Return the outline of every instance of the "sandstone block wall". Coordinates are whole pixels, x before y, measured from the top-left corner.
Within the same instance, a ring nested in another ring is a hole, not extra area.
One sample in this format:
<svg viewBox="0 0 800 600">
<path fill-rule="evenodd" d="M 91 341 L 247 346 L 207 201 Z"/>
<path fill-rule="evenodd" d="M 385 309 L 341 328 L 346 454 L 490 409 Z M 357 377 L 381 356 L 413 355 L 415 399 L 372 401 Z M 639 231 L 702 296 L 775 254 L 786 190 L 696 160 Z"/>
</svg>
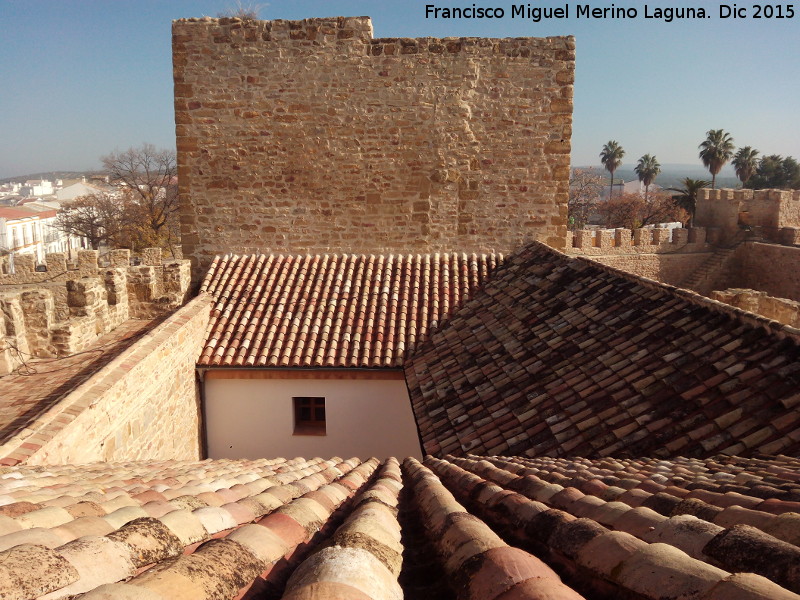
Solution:
<svg viewBox="0 0 800 600">
<path fill-rule="evenodd" d="M 710 298 L 755 313 L 791 326 L 800 329 L 800 302 L 787 299 L 770 296 L 766 292 L 739 288 L 731 288 L 724 290 L 711 292 Z"/>
<path fill-rule="evenodd" d="M 695 252 L 693 253 L 658 254 L 635 253 L 623 254 L 587 255 L 587 257 L 606 265 L 631 273 L 678 287 L 682 287 L 685 281 L 712 256 L 712 252 Z"/>
<path fill-rule="evenodd" d="M 800 190 L 742 190 L 722 189 L 716 190 L 702 189 L 698 196 L 695 223 L 700 226 L 720 228 L 724 239 L 728 239 L 735 235 L 741 226 L 745 226 L 766 238 L 783 244 L 789 234 L 787 230 L 800 228 Z"/>
<path fill-rule="evenodd" d="M 173 22 L 173 50 L 179 185 L 184 256 L 193 260 L 196 277 L 216 253 L 286 251 L 398 252 L 450 250 L 507 251 L 533 236 L 563 249 L 568 188 L 575 48 L 572 37 L 496 39 L 472 38 L 374 39 L 369 17 L 288 21 L 241 21 L 237 19 L 192 19 Z"/>
<path fill-rule="evenodd" d="M 800 246 L 792 246 L 755 242 L 747 242 L 737 247 L 734 255 L 735 269 L 725 286 L 719 286 L 715 289 L 723 289 L 728 287 L 745 288 L 762 291 L 774 297 L 800 301 Z"/>
<path fill-rule="evenodd" d="M 708 231 L 704 228 L 695 227 L 690 229 L 680 228 L 671 229 L 661 228 L 643 228 L 632 230 L 626 228 L 610 229 L 586 229 L 567 232 L 565 253 L 592 256 L 603 256 L 614 255 L 619 256 L 637 254 L 666 254 L 678 252 L 708 252 L 712 250 L 708 242 Z"/>
<path fill-rule="evenodd" d="M 195 369 L 209 317 L 211 304 L 208 296 L 201 295 L 179 310 L 146 336 L 142 338 L 63 399 L 34 426 L 34 436 L 24 440 L 12 440 L 4 446 L 6 453 L 13 452 L 14 441 L 41 446 L 26 460 L 27 464 L 63 464 L 102 461 L 165 460 L 197 460 L 200 456 L 201 448 L 198 398 Z"/>
</svg>

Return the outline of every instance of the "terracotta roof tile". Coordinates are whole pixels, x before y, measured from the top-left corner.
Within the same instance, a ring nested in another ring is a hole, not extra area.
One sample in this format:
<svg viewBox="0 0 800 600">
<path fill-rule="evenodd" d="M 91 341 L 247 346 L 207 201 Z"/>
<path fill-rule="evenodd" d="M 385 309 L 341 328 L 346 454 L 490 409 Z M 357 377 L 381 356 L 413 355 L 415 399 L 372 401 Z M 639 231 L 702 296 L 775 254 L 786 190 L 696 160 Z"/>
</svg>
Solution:
<svg viewBox="0 0 800 600">
<path fill-rule="evenodd" d="M 798 518 L 794 513 L 773 514 L 780 503 L 790 506 L 798 489 L 798 460 L 785 457 L 690 459 L 583 459 L 507 457 L 427 458 L 425 462 L 369 459 L 223 460 L 192 462 L 109 463 L 77 466 L 15 467 L 0 470 L 0 494 L 9 509 L 1 524 L 17 526 L 0 530 L 0 597 L 57 599 L 84 594 L 90 600 L 109 598 L 254 598 L 266 596 L 309 600 L 329 594 L 357 598 L 418 598 L 512 600 L 545 596 L 558 600 L 601 597 L 633 597 L 654 600 L 670 595 L 708 600 L 797 600 Z M 719 509 L 720 523 L 682 514 L 666 514 L 676 504 L 662 501 L 665 490 L 699 496 L 685 501 Z M 616 489 L 618 498 L 656 499 L 648 508 L 594 495 Z M 758 500 L 741 491 L 728 494 L 730 486 L 772 489 L 774 495 Z M 75 517 L 69 508 L 88 503 L 97 514 Z M 711 504 L 729 505 L 731 498 L 744 499 L 753 509 Z"/>
<path fill-rule="evenodd" d="M 427 255 L 323 255 L 309 256 L 260 255 L 215 257 L 201 287 L 216 299 L 207 338 L 198 364 L 207 366 L 308 367 L 396 367 L 401 365 L 405 355 L 445 321 L 451 312 L 475 292 L 503 260 L 502 255 L 467 255 L 454 253 Z"/>
<path fill-rule="evenodd" d="M 674 455 L 712 456 L 720 452 L 747 455 L 800 452 L 800 413 L 794 409 L 800 378 L 800 331 L 672 287 L 625 273 L 582 258 L 571 258 L 536 242 L 507 259 L 488 282 L 405 361 L 406 378 L 425 451 L 432 454 L 455 453 L 603 456 Z"/>
</svg>

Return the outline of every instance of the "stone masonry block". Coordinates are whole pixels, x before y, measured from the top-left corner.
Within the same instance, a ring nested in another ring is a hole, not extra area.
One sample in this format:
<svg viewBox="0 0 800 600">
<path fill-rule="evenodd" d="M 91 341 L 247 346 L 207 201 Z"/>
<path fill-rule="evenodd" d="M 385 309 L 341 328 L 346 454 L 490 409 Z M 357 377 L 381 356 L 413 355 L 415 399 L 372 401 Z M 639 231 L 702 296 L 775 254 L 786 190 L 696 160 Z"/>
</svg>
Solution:
<svg viewBox="0 0 800 600">
<path fill-rule="evenodd" d="M 672 244 L 684 245 L 688 243 L 689 235 L 689 230 L 684 228 L 673 229 L 672 236 Z"/>
<path fill-rule="evenodd" d="M 130 264 L 130 249 L 115 249 L 110 251 L 110 258 L 111 266 L 114 268 L 128 267 Z"/>
<path fill-rule="evenodd" d="M 78 268 L 82 271 L 93 271 L 97 269 L 98 265 L 98 251 L 94 250 L 78 250 Z"/>
<path fill-rule="evenodd" d="M 80 279 L 67 282 L 67 303 L 70 309 L 70 313 L 75 316 L 86 316 L 95 309 L 97 305 L 106 301 L 107 296 L 104 285 L 98 278 L 88 277 L 84 277 Z"/>
<path fill-rule="evenodd" d="M 785 227 L 781 229 L 780 238 L 781 243 L 787 245 L 800 245 L 800 228 L 796 227 Z"/>
<path fill-rule="evenodd" d="M 670 230 L 665 228 L 652 228 L 652 234 L 653 244 L 657 245 L 662 244 L 669 242 L 670 238 Z"/>
<path fill-rule="evenodd" d="M 619 228 L 615 230 L 615 246 L 621 248 L 625 248 L 630 247 L 631 243 L 631 230 L 626 228 Z"/>
<path fill-rule="evenodd" d="M 47 264 L 48 273 L 55 274 L 59 274 L 67 271 L 66 256 L 64 253 L 46 253 L 45 258 L 46 266 Z"/>
<path fill-rule="evenodd" d="M 108 305 L 112 305 L 127 304 L 127 268 L 112 268 L 106 269 L 103 273 L 103 279 L 107 294 Z"/>
<path fill-rule="evenodd" d="M 35 262 L 35 257 L 31 254 L 15 254 L 13 262 L 15 274 L 20 275 L 34 272 Z"/>
<path fill-rule="evenodd" d="M 185 295 L 189 288 L 191 280 L 191 263 L 187 260 L 176 260 L 164 263 L 163 272 L 163 288 L 165 293 L 177 294 L 181 296 Z"/>
<path fill-rule="evenodd" d="M 593 230 L 582 229 L 575 232 L 575 246 L 578 248 L 589 248 L 594 247 L 595 243 L 595 231 Z"/>
<path fill-rule="evenodd" d="M 600 230 L 598 233 L 598 246 L 605 249 L 613 247 L 614 243 L 614 230 Z"/>
<path fill-rule="evenodd" d="M 648 228 L 640 228 L 633 230 L 634 238 L 634 245 L 639 246 L 652 244 L 652 230 Z"/>
<path fill-rule="evenodd" d="M 216 253 L 249 253 L 256 249 L 281 252 L 357 252 L 376 253 L 510 250 L 533 238 L 552 240 L 555 247 L 564 247 L 572 115 L 574 40 L 565 37 L 504 39 L 373 39 L 370 19 L 348 18 L 295 21 L 259 21 L 253 30 L 216 20 L 213 24 L 181 20 L 172 24 L 182 244 L 185 256 L 193 261 L 193 277 L 199 278 Z M 316 155 L 301 142 L 306 131 L 326 131 L 326 152 Z M 520 105 L 514 121 L 506 119 L 509 97 Z M 423 97 L 442 98 L 431 122 L 431 105 L 418 101 Z M 259 99 L 257 105 L 239 106 L 241 93 Z M 328 73 L 348 83 L 348 89 L 330 85 Z M 244 118 L 251 136 L 233 134 Z M 318 73 L 303 71 L 303 63 L 323 65 Z M 533 68 L 538 87 L 532 94 L 529 83 Z M 474 151 L 480 147 L 493 149 L 489 156 Z M 364 127 L 363 115 L 371 114 L 371 126 Z M 476 78 L 493 82 L 489 89 Z M 353 152 L 353 140 L 358 140 L 359 152 Z M 290 89 L 280 82 L 294 80 Z M 422 133 L 418 123 L 429 123 Z"/>
<path fill-rule="evenodd" d="M 142 263 L 147 266 L 158 266 L 162 264 L 162 252 L 160 248 L 145 248 L 142 252 Z"/>
<path fill-rule="evenodd" d="M 702 244 L 706 243 L 707 232 L 706 228 L 700 227 L 693 227 L 689 229 L 689 243 L 698 244 Z"/>
</svg>

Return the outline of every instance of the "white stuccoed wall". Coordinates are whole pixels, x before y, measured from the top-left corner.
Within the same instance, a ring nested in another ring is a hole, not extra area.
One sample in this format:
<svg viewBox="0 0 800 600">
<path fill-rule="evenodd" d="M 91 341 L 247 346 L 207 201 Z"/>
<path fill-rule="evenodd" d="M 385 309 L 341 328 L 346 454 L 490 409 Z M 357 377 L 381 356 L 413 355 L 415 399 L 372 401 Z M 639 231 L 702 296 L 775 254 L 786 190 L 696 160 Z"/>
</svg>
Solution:
<svg viewBox="0 0 800 600">
<path fill-rule="evenodd" d="M 226 379 L 206 378 L 205 385 L 206 426 L 209 458 L 308 457 L 330 457 L 336 455 L 346 458 L 356 456 L 363 459 L 371 457 L 410 456 L 421 458 L 419 440 L 404 379 L 373 380 L 347 379 Z M 292 398 L 297 396 L 320 396 L 326 398 L 327 436 L 293 435 L 294 419 Z"/>
</svg>

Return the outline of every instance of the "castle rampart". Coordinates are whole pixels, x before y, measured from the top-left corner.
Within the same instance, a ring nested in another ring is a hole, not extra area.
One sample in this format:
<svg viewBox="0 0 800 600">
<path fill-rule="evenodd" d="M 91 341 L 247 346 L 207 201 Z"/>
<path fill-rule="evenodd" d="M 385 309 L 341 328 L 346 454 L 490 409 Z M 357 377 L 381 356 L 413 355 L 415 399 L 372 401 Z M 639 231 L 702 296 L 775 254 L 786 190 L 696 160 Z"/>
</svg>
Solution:
<svg viewBox="0 0 800 600">
<path fill-rule="evenodd" d="M 653 228 L 639 228 L 632 230 L 626 228 L 610 229 L 586 229 L 567 232 L 565 251 L 569 254 L 598 255 L 628 255 L 634 253 L 642 253 L 709 252 L 710 248 L 709 244 L 714 243 L 718 232 L 714 230 L 708 231 L 702 227 L 669 229 L 657 227 Z"/>
<path fill-rule="evenodd" d="M 719 228 L 723 239 L 730 239 L 742 228 L 746 228 L 772 241 L 785 244 L 795 244 L 800 242 L 800 190 L 778 190 L 720 189 L 716 190 L 702 189 L 698 195 L 695 221 L 698 225 Z"/>
<path fill-rule="evenodd" d="M 98 267 L 98 252 L 93 250 L 80 250 L 76 264 L 68 265 L 63 254 L 49 254 L 43 271 L 36 270 L 32 256 L 16 255 L 12 271 L 7 261 L 0 270 L 0 375 L 8 373 L 28 358 L 65 356 L 84 350 L 100 335 L 112 330 L 129 318 L 153 318 L 180 306 L 187 300 L 190 281 L 190 266 L 188 260 L 161 261 L 161 249 L 145 249 L 143 265 L 130 266 L 130 250 L 114 250 L 110 252 L 110 266 Z"/>
<path fill-rule="evenodd" d="M 575 46 L 571 37 L 495 39 L 475 38 L 374 39 L 369 17 L 246 22 L 238 19 L 192 19 L 173 22 L 173 43 L 176 127 L 184 256 L 193 260 L 196 276 L 215 254 L 230 252 L 311 252 L 508 251 L 532 236 L 563 249 L 566 226 Z"/>
</svg>

